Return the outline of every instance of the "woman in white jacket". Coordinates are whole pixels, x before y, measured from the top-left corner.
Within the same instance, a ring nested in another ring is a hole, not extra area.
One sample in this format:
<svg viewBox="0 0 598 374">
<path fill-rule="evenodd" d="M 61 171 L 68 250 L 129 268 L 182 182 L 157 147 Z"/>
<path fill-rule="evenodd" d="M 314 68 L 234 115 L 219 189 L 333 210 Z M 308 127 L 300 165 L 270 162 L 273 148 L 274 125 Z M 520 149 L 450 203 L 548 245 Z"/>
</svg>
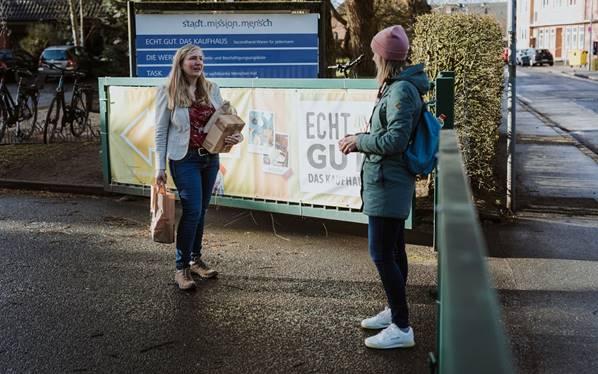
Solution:
<svg viewBox="0 0 598 374">
<path fill-rule="evenodd" d="M 191 272 L 208 279 L 218 274 L 201 259 L 205 214 L 219 168 L 219 154 L 210 154 L 201 146 L 206 135 L 203 130 L 209 118 L 223 103 L 219 88 L 216 84 L 206 79 L 204 75 L 204 57 L 201 48 L 191 43 L 178 49 L 173 59 L 172 68 L 165 85 L 159 89 L 156 102 L 155 154 L 156 158 L 156 184 L 161 185 L 166 183 L 166 165 L 167 161 L 181 201 L 183 212 L 177 228 L 176 249 L 176 267 L 175 280 L 179 288 L 185 290 L 195 288 Z M 243 139 L 241 134 L 229 136 L 225 140 L 225 144 L 237 144 Z"/>
</svg>

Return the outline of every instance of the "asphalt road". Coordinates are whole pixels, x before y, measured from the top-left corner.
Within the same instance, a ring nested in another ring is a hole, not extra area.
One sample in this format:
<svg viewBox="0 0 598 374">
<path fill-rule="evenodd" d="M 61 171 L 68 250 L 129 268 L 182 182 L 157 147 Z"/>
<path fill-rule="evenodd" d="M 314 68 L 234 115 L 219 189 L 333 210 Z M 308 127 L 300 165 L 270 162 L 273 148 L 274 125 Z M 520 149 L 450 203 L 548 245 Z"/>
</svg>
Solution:
<svg viewBox="0 0 598 374">
<path fill-rule="evenodd" d="M 564 100 L 573 102 L 598 114 L 598 82 L 582 78 L 575 78 L 555 73 L 542 67 L 524 68 L 519 67 L 517 71 L 517 88 L 519 94 L 534 101 L 549 100 Z"/>
<path fill-rule="evenodd" d="M 536 67 L 532 68 L 518 68 L 517 73 L 517 94 L 532 106 L 536 110 L 563 129 L 568 132 L 584 145 L 591 149 L 594 153 L 598 153 L 598 82 L 586 79 L 565 76 L 547 68 Z"/>
<path fill-rule="evenodd" d="M 207 219 L 205 259 L 221 272 L 217 280 L 200 281 L 197 292 L 188 293 L 177 290 L 174 283 L 174 255 L 172 246 L 154 243 L 148 237 L 148 200 L 144 198 L 105 198 L 0 190 L 0 373 L 67 373 L 71 372 L 166 373 L 214 372 L 223 373 L 279 372 L 294 373 L 422 373 L 428 371 L 427 353 L 434 350 L 436 304 L 429 294 L 436 277 L 435 254 L 429 247 L 409 246 L 410 267 L 408 293 L 417 346 L 407 350 L 373 351 L 363 346 L 363 339 L 371 334 L 359 329 L 359 321 L 384 306 L 383 291 L 368 257 L 366 236 L 336 233 L 319 221 L 281 216 L 275 216 L 276 237 L 270 215 L 227 209 L 210 209 Z M 351 231 L 364 233 L 362 227 Z"/>
</svg>

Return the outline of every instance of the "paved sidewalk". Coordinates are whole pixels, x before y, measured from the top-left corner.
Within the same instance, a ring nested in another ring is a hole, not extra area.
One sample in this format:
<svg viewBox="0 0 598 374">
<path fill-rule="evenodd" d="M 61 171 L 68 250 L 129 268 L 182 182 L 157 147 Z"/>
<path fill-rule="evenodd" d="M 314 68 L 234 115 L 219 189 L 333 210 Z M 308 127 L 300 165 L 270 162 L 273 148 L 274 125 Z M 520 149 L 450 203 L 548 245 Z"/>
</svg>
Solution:
<svg viewBox="0 0 598 374">
<path fill-rule="evenodd" d="M 572 207 L 585 208 L 598 212 L 598 157 L 560 128 L 566 128 L 572 131 L 578 129 L 596 127 L 595 113 L 583 108 L 575 108 L 577 112 L 568 107 L 576 104 L 561 103 L 552 106 L 547 103 L 526 105 L 519 103 L 517 114 L 517 131 L 518 137 L 516 158 L 517 166 L 517 203 L 520 208 L 533 208 L 539 205 L 554 207 L 558 211 L 564 212 Z M 544 123 L 536 111 L 551 113 L 550 118 L 554 121 L 559 121 L 559 126 Z M 532 112 L 530 107 L 534 107 Z"/>
<path fill-rule="evenodd" d="M 489 266 L 501 300 L 503 320 L 510 339 L 517 371 L 521 373 L 596 373 L 598 364 L 598 243 L 598 164 L 587 149 L 553 123 L 544 123 L 529 106 L 517 105 L 517 196 L 520 209 L 510 222 L 484 226 L 489 250 Z M 535 108 L 546 111 L 551 108 Z M 574 121 L 576 116 L 568 116 Z"/>
<path fill-rule="evenodd" d="M 0 373 L 366 373 L 428 373 L 428 352 L 435 350 L 435 318 L 437 305 L 429 293 L 436 283 L 436 255 L 430 247 L 408 245 L 410 270 L 407 290 L 417 345 L 412 349 L 381 351 L 365 348 L 363 340 L 374 333 L 359 328 L 360 320 L 380 310 L 386 302 L 375 268 L 368 256 L 364 226 L 352 225 L 352 234 L 340 234 L 316 220 L 254 212 L 212 207 L 207 216 L 204 259 L 221 272 L 216 280 L 200 280 L 196 292 L 180 292 L 173 283 L 174 267 L 174 246 L 152 242 L 148 233 L 148 199 L 113 198 L 0 190 L 0 336 Z"/>
<path fill-rule="evenodd" d="M 598 81 L 598 71 L 589 71 L 587 66 L 581 67 L 573 67 L 565 65 L 561 62 L 557 62 L 552 66 L 532 67 L 530 69 L 540 69 L 547 70 L 554 73 L 558 73 L 566 75 L 592 80 Z M 518 70 L 522 69 L 524 71 L 531 67 L 521 67 L 518 66 Z"/>
</svg>

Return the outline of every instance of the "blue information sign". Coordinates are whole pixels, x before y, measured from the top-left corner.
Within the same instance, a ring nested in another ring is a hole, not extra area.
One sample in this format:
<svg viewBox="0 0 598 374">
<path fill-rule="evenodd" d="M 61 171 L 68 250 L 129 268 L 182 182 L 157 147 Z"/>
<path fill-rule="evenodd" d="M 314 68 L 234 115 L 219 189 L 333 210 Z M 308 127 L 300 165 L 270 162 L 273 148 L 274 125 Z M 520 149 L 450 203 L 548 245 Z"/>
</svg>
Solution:
<svg viewBox="0 0 598 374">
<path fill-rule="evenodd" d="M 205 74 L 210 77 L 251 78 L 317 78 L 319 67 L 318 38 L 318 14 L 187 14 L 183 15 L 169 14 L 138 14 L 135 19 L 136 27 L 135 51 L 136 55 L 136 75 L 142 77 L 165 77 L 169 73 L 173 56 L 178 48 L 189 43 L 196 44 L 204 50 Z"/>
</svg>

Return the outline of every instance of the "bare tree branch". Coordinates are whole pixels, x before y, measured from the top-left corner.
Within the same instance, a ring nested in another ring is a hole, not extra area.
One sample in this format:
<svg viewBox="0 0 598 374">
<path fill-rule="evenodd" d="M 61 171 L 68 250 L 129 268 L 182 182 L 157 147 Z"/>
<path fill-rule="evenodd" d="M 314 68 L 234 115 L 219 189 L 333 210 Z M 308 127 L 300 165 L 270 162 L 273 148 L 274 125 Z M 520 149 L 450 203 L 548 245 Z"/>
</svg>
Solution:
<svg viewBox="0 0 598 374">
<path fill-rule="evenodd" d="M 75 13 L 75 8 L 74 1 L 72 0 L 68 0 L 70 20 L 72 32 L 73 44 L 76 46 L 80 45 L 79 44 L 77 17 Z"/>
<path fill-rule="evenodd" d="M 330 8 L 335 19 L 344 26 L 347 27 L 348 23 L 346 19 L 344 19 L 340 13 L 339 13 L 331 2 L 331 0 L 329 0 L 330 4 Z"/>
<path fill-rule="evenodd" d="M 349 23 L 351 54 L 353 59 L 363 53 L 365 55 L 361 64 L 357 65 L 355 69 L 359 76 L 371 76 L 375 75 L 375 67 L 372 58 L 372 52 L 370 46 L 370 41 L 377 31 L 378 27 L 378 22 L 375 16 L 374 4 L 374 0 L 347 0 L 347 14 Z"/>
</svg>

